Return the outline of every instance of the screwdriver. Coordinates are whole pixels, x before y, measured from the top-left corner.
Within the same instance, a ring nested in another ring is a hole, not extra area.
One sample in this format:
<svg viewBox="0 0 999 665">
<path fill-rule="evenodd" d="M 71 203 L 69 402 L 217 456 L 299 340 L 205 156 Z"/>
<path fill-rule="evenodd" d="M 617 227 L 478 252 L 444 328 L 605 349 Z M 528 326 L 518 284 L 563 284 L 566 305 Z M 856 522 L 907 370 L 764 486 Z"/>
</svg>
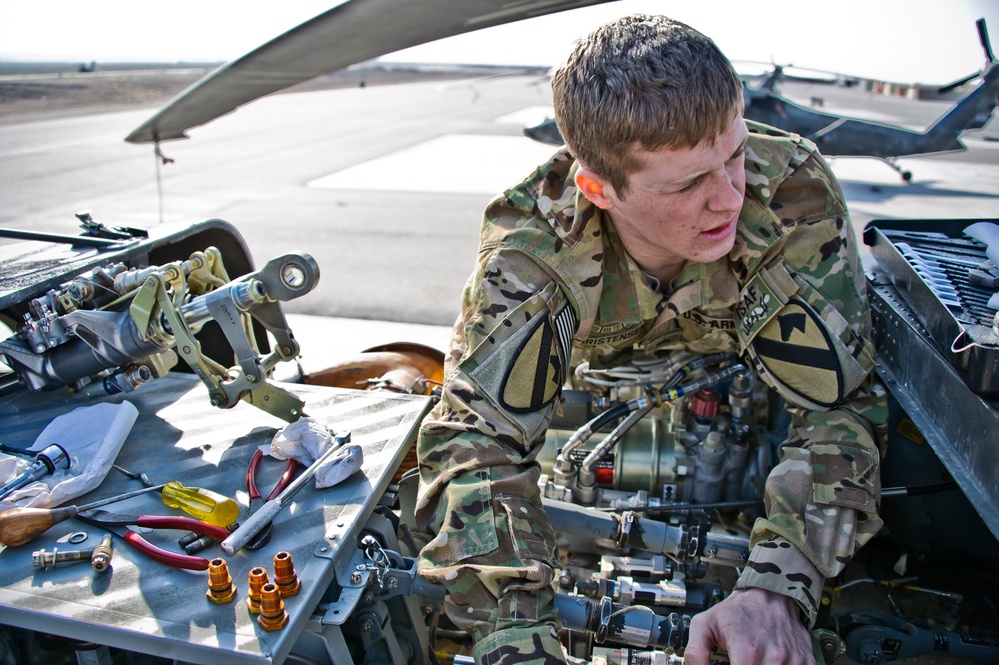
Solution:
<svg viewBox="0 0 999 665">
<path fill-rule="evenodd" d="M 221 527 L 226 527 L 237 521 L 239 514 L 239 505 L 232 499 L 207 489 L 186 486 L 178 481 L 171 481 L 162 488 L 162 497 L 163 503 L 172 508 L 178 508 L 199 520 Z"/>
<path fill-rule="evenodd" d="M 17 546 L 27 543 L 46 531 L 54 525 L 91 509 L 153 491 L 162 491 L 164 504 L 178 508 L 198 519 L 219 526 L 227 526 L 237 521 L 239 508 L 235 501 L 209 490 L 186 486 L 174 480 L 170 483 L 149 487 L 81 506 L 70 505 L 53 509 L 29 508 L 13 508 L 0 514 L 0 544 L 7 546 Z M 209 522 L 209 519 L 227 521 L 224 525 L 217 522 Z"/>
<path fill-rule="evenodd" d="M 16 490 L 46 475 L 50 475 L 61 469 L 67 469 L 71 466 L 70 456 L 63 447 L 58 444 L 52 444 L 37 453 L 35 462 L 25 471 L 2 487 L 0 487 L 0 501 Z"/>
<path fill-rule="evenodd" d="M 161 490 L 164 486 L 153 486 L 80 506 L 71 505 L 53 509 L 35 508 L 13 508 L 0 513 L 0 544 L 7 546 L 18 546 L 29 542 L 56 524 L 75 516 L 80 512 L 93 509 L 114 502 L 123 500 L 149 492 Z"/>
</svg>

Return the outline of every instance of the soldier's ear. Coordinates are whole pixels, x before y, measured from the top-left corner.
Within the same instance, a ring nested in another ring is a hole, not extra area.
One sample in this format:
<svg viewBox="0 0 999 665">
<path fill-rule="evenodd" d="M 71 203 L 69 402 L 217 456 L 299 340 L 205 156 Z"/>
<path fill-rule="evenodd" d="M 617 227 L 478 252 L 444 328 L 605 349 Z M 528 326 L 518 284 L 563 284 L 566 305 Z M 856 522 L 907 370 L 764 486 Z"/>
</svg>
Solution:
<svg viewBox="0 0 999 665">
<path fill-rule="evenodd" d="M 608 210 L 614 207 L 613 196 L 613 189 L 611 185 L 600 178 L 597 174 L 587 167 L 581 165 L 578 169 L 575 176 L 575 183 L 580 192 L 597 207 Z"/>
</svg>

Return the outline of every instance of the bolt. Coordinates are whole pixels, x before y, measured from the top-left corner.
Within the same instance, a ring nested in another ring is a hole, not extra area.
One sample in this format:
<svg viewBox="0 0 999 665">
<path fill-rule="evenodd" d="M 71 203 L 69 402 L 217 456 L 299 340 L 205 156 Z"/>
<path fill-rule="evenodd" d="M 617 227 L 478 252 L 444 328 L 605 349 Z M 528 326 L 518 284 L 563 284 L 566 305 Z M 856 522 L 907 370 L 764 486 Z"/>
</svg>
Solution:
<svg viewBox="0 0 999 665">
<path fill-rule="evenodd" d="M 360 627 L 363 632 L 368 632 L 372 631 L 374 627 L 374 623 L 369 619 L 364 619 L 361 623 Z"/>
<path fill-rule="evenodd" d="M 80 550 L 72 550 L 63 552 L 59 552 L 55 547 L 52 552 L 47 552 L 43 549 L 32 553 L 32 561 L 34 566 L 46 569 L 53 567 L 58 563 L 64 563 L 80 561 L 90 561 L 93 551 L 92 549 Z"/>
<path fill-rule="evenodd" d="M 246 377 L 247 381 L 251 383 L 255 383 L 256 381 L 256 376 L 253 374 L 248 374 Z"/>
<path fill-rule="evenodd" d="M 387 584 L 388 588 L 393 589 L 397 588 L 399 585 L 398 579 L 397 579 L 393 577 L 388 580 Z"/>
<path fill-rule="evenodd" d="M 357 572 L 353 572 L 350 577 L 350 582 L 353 584 L 359 584 L 362 578 L 361 573 Z"/>
<path fill-rule="evenodd" d="M 713 546 L 704 547 L 703 554 L 706 557 L 711 558 L 716 556 L 718 552 L 717 548 Z"/>
</svg>

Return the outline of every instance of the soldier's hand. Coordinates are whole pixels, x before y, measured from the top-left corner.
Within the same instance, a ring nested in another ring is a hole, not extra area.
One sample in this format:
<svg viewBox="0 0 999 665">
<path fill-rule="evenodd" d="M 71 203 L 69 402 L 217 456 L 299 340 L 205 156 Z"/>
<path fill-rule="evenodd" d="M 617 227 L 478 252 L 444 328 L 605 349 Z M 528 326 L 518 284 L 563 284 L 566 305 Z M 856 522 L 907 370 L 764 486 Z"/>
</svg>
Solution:
<svg viewBox="0 0 999 665">
<path fill-rule="evenodd" d="M 713 651 L 725 652 L 729 661 L 735 665 L 760 665 L 778 663 L 785 665 L 815 665 L 809 632 L 800 619 L 798 606 L 791 598 L 765 590 L 756 588 L 735 591 L 722 602 L 692 618 L 688 643 L 684 653 L 684 665 L 709 665 Z"/>
</svg>

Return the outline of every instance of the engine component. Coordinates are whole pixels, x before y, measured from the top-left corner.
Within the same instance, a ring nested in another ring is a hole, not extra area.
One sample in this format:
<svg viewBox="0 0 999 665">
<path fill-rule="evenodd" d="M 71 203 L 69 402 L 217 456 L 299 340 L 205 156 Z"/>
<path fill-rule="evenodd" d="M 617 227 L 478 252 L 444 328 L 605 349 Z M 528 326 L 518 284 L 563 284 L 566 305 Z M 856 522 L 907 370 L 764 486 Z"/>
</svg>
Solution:
<svg viewBox="0 0 999 665">
<path fill-rule="evenodd" d="M 293 359 L 300 350 L 278 304 L 309 293 L 318 282 L 319 270 L 312 256 L 295 252 L 272 259 L 261 270 L 230 281 L 218 249 L 211 248 L 193 253 L 188 260 L 138 269 L 119 263 L 98 267 L 30 301 L 23 325 L 15 336 L 0 343 L 0 357 L 32 391 L 73 386 L 89 395 L 125 393 L 173 368 L 178 354 L 207 386 L 212 405 L 229 409 L 241 399 L 290 422 L 301 416 L 302 403 L 288 392 L 265 380 L 278 362 Z M 212 319 L 220 326 L 238 363 L 228 368 L 206 357 L 195 335 Z M 262 358 L 250 330 L 251 319 L 261 324 L 277 340 L 275 350 Z"/>
<path fill-rule="evenodd" d="M 690 616 L 673 613 L 666 615 L 655 614 L 651 609 L 615 604 L 607 596 L 596 602 L 584 598 L 555 594 L 555 606 L 565 626 L 571 630 L 587 631 L 593 633 L 597 645 L 610 640 L 616 643 L 642 647 L 653 647 L 671 653 L 683 650 L 687 642 L 690 623 Z"/>
<path fill-rule="evenodd" d="M 845 636 L 846 652 L 850 659 L 865 665 L 879 665 L 883 662 L 901 660 L 926 655 L 965 659 L 976 662 L 999 662 L 999 640 L 976 635 L 960 634 L 948 631 L 922 629 L 905 620 L 874 610 L 865 610 L 852 613 L 840 618 L 841 631 Z"/>
</svg>

